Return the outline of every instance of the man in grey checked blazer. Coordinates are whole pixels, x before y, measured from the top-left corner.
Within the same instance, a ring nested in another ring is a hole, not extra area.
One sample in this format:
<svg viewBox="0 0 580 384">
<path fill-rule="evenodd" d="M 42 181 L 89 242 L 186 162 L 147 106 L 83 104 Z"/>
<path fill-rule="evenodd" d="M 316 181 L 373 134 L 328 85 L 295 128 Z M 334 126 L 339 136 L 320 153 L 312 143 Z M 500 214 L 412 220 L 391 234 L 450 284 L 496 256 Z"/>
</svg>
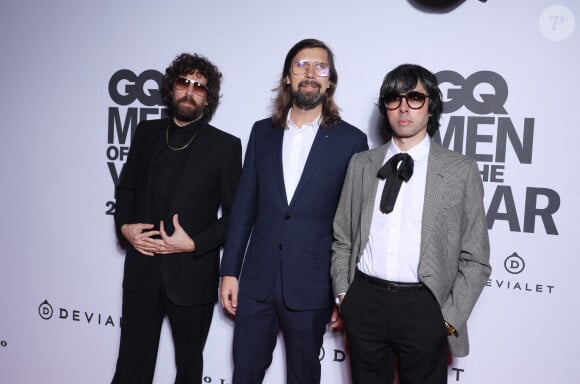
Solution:
<svg viewBox="0 0 580 384">
<path fill-rule="evenodd" d="M 372 150 L 356 154 L 350 162 L 334 222 L 334 238 L 331 271 L 334 293 L 340 305 L 350 349 L 353 384 L 391 384 L 398 366 L 400 384 L 447 383 L 448 349 L 454 356 L 466 356 L 469 350 L 466 322 L 491 272 L 489 261 L 489 242 L 483 200 L 483 187 L 476 161 L 437 145 L 431 138 L 438 129 L 442 108 L 441 93 L 434 75 L 421 66 L 406 64 L 394 69 L 386 75 L 381 88 L 378 106 L 391 139 L 385 144 Z M 410 155 L 414 163 L 413 176 L 402 185 L 392 211 L 385 213 L 380 203 L 384 186 L 390 182 L 377 177 L 378 172 L 390 158 L 401 152 Z"/>
</svg>

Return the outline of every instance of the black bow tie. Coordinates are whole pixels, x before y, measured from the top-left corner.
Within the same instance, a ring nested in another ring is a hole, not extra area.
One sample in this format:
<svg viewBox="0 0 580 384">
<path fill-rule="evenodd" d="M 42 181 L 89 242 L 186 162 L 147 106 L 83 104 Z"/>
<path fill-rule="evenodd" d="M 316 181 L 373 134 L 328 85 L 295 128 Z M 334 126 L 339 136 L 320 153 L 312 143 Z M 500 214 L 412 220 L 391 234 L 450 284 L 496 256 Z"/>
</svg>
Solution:
<svg viewBox="0 0 580 384">
<path fill-rule="evenodd" d="M 380 206 L 381 211 L 386 214 L 390 213 L 393 209 L 401 186 L 403 181 L 407 182 L 412 176 L 414 167 L 414 162 L 411 156 L 406 153 L 398 153 L 390 158 L 387 162 L 378 172 L 377 176 L 386 180 L 381 199 Z"/>
</svg>

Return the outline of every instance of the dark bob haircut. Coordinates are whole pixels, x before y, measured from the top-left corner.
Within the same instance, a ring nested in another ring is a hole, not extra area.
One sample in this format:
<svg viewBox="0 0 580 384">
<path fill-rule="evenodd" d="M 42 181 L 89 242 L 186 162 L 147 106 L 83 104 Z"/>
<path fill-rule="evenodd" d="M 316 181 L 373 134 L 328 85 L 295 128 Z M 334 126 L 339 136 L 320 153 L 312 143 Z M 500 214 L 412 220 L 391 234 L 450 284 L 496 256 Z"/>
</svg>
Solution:
<svg viewBox="0 0 580 384">
<path fill-rule="evenodd" d="M 427 132 L 431 138 L 438 130 L 440 126 L 439 120 L 443 110 L 442 96 L 438 85 L 438 81 L 435 75 L 423 67 L 415 64 L 402 64 L 391 71 L 385 76 L 381 86 L 378 107 L 381 115 L 385 117 L 385 127 L 388 134 L 392 134 L 392 130 L 388 122 L 385 104 L 385 99 L 386 95 L 394 93 L 403 94 L 413 90 L 419 81 L 429 95 L 428 112 L 430 115 L 427 126 Z"/>
</svg>

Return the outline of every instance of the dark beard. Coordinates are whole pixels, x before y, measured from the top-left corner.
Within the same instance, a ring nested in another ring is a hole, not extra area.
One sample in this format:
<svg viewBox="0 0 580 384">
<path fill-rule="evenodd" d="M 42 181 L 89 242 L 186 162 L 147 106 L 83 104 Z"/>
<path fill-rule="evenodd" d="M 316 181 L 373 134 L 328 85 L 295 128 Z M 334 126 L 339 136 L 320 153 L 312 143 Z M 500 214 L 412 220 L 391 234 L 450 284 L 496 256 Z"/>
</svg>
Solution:
<svg viewBox="0 0 580 384">
<path fill-rule="evenodd" d="M 175 101 L 173 107 L 173 117 L 178 120 L 184 123 L 189 123 L 200 119 L 204 112 L 204 108 L 200 107 L 192 98 L 185 97 Z M 182 101 L 187 101 L 194 105 L 192 107 L 188 106 L 186 107 L 181 105 Z"/>
<path fill-rule="evenodd" d="M 298 85 L 298 91 L 294 91 L 291 87 L 290 92 L 293 98 L 293 101 L 296 106 L 297 107 L 305 110 L 309 110 L 313 109 L 322 103 L 325 99 L 325 95 L 318 92 L 319 93 L 307 92 L 303 93 L 299 90 L 303 84 L 316 85 L 320 92 L 321 85 L 317 82 L 310 80 L 303 80 Z"/>
</svg>

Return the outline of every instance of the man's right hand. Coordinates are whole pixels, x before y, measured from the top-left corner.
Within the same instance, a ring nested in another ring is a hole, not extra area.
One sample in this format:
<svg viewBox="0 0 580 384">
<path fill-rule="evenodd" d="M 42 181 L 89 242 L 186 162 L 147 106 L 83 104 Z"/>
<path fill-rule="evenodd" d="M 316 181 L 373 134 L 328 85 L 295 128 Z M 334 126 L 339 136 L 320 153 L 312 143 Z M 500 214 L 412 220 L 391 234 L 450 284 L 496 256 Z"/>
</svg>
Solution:
<svg viewBox="0 0 580 384">
<path fill-rule="evenodd" d="M 220 299 L 222 307 L 230 314 L 233 316 L 235 316 L 237 308 L 239 285 L 239 283 L 237 278 L 233 276 L 223 276 L 221 281 L 220 294 Z"/>
<path fill-rule="evenodd" d="M 155 227 L 153 224 L 134 223 L 136 224 L 125 224 L 121 226 L 121 233 L 134 248 L 141 253 L 148 256 L 154 256 L 156 248 L 154 243 L 149 242 L 149 239 L 160 234 L 160 232 L 156 230 L 149 230 Z"/>
</svg>

